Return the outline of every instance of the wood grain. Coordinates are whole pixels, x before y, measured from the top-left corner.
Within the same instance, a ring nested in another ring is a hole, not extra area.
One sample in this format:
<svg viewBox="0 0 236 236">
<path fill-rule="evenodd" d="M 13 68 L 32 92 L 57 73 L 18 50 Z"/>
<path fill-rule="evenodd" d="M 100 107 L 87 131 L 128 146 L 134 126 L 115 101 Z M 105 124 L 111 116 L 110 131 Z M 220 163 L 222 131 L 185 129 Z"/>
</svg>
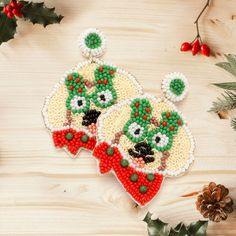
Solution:
<svg viewBox="0 0 236 236">
<path fill-rule="evenodd" d="M 179 45 L 184 41 L 190 41 L 195 35 L 194 20 L 205 1 L 183 0 L 162 1 L 158 0 L 121 0 L 117 1 L 105 0 L 68 0 L 46 1 L 49 6 L 56 6 L 58 12 L 66 16 L 60 25 L 53 25 L 46 28 L 39 26 L 33 26 L 29 23 L 19 22 L 18 33 L 15 39 L 0 47 L 0 106 L 1 110 L 0 121 L 0 235 L 17 235 L 32 236 L 41 235 L 126 236 L 147 236 L 146 225 L 142 220 L 148 209 L 173 225 L 180 221 L 190 222 L 201 218 L 194 206 L 195 197 L 184 198 L 179 196 L 199 189 L 210 181 L 224 184 L 229 187 L 232 197 L 236 200 L 236 137 L 227 120 L 221 120 L 217 115 L 207 112 L 212 102 L 219 95 L 220 90 L 212 86 L 211 83 L 229 81 L 235 79 L 213 64 L 224 59 L 222 53 L 236 53 L 236 2 L 232 0 L 214 0 L 210 9 L 200 23 L 203 37 L 215 52 L 215 56 L 208 58 L 179 52 Z M 96 27 L 104 31 L 108 39 L 108 49 L 104 58 L 120 66 L 134 74 L 147 92 L 157 96 L 161 95 L 160 85 L 164 74 L 174 71 L 181 71 L 188 77 L 191 88 L 188 98 L 177 106 L 186 114 L 197 145 L 195 154 L 196 160 L 188 174 L 178 178 L 167 179 L 160 193 L 151 204 L 144 208 L 137 208 L 111 174 L 100 176 L 97 171 L 97 163 L 88 152 L 83 152 L 80 159 L 69 159 L 65 153 L 55 150 L 49 136 L 44 127 L 41 112 L 45 97 L 49 94 L 53 86 L 65 72 L 83 59 L 78 49 L 76 40 L 79 33 L 88 27 Z M 210 236 L 236 236 L 236 213 L 234 212 L 225 223 L 210 224 L 208 232 Z"/>
</svg>

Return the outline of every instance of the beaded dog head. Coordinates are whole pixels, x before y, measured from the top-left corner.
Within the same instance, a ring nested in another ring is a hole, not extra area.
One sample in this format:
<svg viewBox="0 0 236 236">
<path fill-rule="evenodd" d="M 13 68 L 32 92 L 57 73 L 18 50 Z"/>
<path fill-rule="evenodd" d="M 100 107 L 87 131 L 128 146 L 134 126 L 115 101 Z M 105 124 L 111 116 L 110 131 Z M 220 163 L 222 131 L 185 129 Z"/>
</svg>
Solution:
<svg viewBox="0 0 236 236">
<path fill-rule="evenodd" d="M 115 105 L 103 114 L 98 120 L 98 142 L 93 153 L 95 157 L 99 159 L 99 166 L 101 174 L 112 170 L 125 189 L 138 204 L 145 205 L 157 194 L 165 176 L 177 176 L 182 174 L 186 171 L 193 160 L 193 154 L 194 144 L 192 136 L 187 126 L 187 123 L 183 116 L 171 102 L 163 98 L 158 99 L 149 95 L 141 95 L 127 100 Z"/>
<path fill-rule="evenodd" d="M 47 99 L 43 110 L 43 114 L 46 126 L 52 133 L 54 143 L 57 148 L 65 148 L 74 158 L 78 153 L 81 148 L 92 150 L 96 143 L 96 123 L 99 116 L 107 109 L 118 102 L 142 93 L 142 89 L 133 76 L 126 72 L 108 63 L 106 63 L 98 59 L 104 52 L 106 40 L 103 34 L 99 31 L 95 29 L 90 29 L 81 34 L 79 40 L 80 48 L 84 56 L 88 57 L 88 60 L 80 64 L 72 70 L 66 73 L 62 79 L 55 87 L 53 91 Z"/>
</svg>

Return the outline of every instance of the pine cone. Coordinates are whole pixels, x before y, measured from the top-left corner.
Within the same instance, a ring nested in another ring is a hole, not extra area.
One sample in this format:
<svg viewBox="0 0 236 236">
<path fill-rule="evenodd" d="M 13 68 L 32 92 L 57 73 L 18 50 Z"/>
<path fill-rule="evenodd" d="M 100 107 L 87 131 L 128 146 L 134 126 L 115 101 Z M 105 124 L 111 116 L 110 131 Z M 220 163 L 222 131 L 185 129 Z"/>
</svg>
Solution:
<svg viewBox="0 0 236 236">
<path fill-rule="evenodd" d="M 210 185 L 204 187 L 201 194 L 199 194 L 197 198 L 196 205 L 197 208 L 203 216 L 205 218 L 210 218 L 208 219 L 215 222 L 219 222 L 222 220 L 226 220 L 229 213 L 233 212 L 233 201 L 228 195 L 229 191 L 225 186 L 221 185 L 216 185 L 216 183 L 212 182 L 208 184 Z"/>
</svg>

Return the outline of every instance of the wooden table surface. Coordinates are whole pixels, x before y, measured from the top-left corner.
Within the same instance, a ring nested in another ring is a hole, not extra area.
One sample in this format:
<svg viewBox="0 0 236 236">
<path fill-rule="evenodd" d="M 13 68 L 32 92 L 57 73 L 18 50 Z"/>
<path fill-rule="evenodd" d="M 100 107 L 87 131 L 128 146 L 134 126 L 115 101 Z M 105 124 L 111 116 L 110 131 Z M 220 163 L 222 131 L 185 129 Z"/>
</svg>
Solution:
<svg viewBox="0 0 236 236">
<path fill-rule="evenodd" d="M 147 211 L 155 212 L 163 220 L 175 224 L 180 221 L 188 222 L 201 219 L 201 215 L 194 208 L 195 197 L 184 198 L 180 195 L 200 190 L 203 185 L 211 181 L 226 185 L 236 203 L 236 133 L 230 128 L 229 120 L 221 120 L 217 115 L 207 112 L 213 101 L 221 91 L 210 83 L 234 80 L 232 76 L 213 64 L 224 60 L 223 53 L 236 53 L 236 0 L 214 0 L 209 10 L 200 23 L 203 38 L 207 41 L 216 54 L 209 58 L 179 52 L 179 46 L 184 41 L 190 41 L 195 35 L 195 28 L 193 22 L 206 1 L 186 0 L 121 0 L 117 1 L 107 0 L 56 0 L 47 0 L 48 6 L 55 6 L 58 12 L 66 16 L 60 25 L 52 25 L 46 28 L 19 21 L 18 33 L 15 39 L 0 47 L 0 230 L 0 235 L 51 235 L 147 236 L 146 225 L 142 220 Z M 178 106 L 188 118 L 192 132 L 196 140 L 195 163 L 185 176 L 166 179 L 161 191 L 151 204 L 143 208 L 135 207 L 134 203 L 111 174 L 102 176 L 98 174 L 97 163 L 89 152 L 82 152 L 81 158 L 69 159 L 64 151 L 55 151 L 50 137 L 45 128 L 41 114 L 44 99 L 64 73 L 78 63 L 84 60 L 77 46 L 77 36 L 87 27 L 98 27 L 108 36 L 108 50 L 103 58 L 129 71 L 136 76 L 146 92 L 157 96 L 161 95 L 160 84 L 165 74 L 175 71 L 183 72 L 188 77 L 191 87 L 188 97 Z M 236 210 L 225 223 L 215 224 L 211 223 L 208 231 L 210 235 L 236 235 Z"/>
</svg>

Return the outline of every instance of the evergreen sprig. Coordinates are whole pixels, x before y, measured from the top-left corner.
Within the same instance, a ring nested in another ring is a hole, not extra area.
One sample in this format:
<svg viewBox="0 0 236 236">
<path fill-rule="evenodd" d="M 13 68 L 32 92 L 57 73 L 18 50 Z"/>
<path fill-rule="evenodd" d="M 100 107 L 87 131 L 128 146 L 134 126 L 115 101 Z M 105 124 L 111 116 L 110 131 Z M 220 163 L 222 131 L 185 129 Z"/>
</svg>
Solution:
<svg viewBox="0 0 236 236">
<path fill-rule="evenodd" d="M 222 93 L 220 98 L 217 98 L 217 101 L 214 101 L 212 106 L 213 107 L 209 110 L 217 113 L 224 111 L 229 111 L 235 109 L 236 109 L 236 82 L 226 82 L 222 83 L 216 83 L 212 84 L 220 88 L 224 89 L 224 92 Z M 222 68 L 236 77 L 236 55 L 230 54 L 226 55 L 225 56 L 228 62 L 220 62 L 215 65 L 221 68 Z M 233 118 L 231 124 L 234 130 L 236 130 L 236 118 Z"/>
</svg>

